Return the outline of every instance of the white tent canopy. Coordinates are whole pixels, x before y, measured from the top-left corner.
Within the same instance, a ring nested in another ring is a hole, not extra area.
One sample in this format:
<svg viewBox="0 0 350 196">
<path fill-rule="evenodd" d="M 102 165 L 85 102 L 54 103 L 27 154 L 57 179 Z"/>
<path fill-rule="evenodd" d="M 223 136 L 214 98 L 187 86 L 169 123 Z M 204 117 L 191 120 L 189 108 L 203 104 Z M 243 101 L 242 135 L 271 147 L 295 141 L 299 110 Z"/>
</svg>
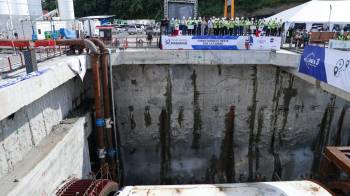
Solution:
<svg viewBox="0 0 350 196">
<path fill-rule="evenodd" d="M 350 7 L 350 0 L 313 0 L 295 7 L 284 11 L 268 18 L 267 20 L 276 18 L 286 23 L 286 29 L 291 25 L 289 24 L 302 23 L 307 23 L 307 29 L 310 28 L 312 24 L 317 23 L 330 24 L 331 28 L 335 24 L 350 24 L 350 13 L 349 15 Z"/>
</svg>

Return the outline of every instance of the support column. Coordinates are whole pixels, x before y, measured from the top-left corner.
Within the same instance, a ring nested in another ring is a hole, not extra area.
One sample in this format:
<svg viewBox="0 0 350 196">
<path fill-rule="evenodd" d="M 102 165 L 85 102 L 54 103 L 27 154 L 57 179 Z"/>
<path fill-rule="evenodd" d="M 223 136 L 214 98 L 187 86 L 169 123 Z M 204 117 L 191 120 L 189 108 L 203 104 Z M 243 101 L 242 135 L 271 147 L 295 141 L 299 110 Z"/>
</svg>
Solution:
<svg viewBox="0 0 350 196">
<path fill-rule="evenodd" d="M 231 18 L 233 18 L 235 17 L 235 0 L 231 0 L 231 16 L 230 14 Z"/>
<path fill-rule="evenodd" d="M 224 4 L 224 17 L 227 17 L 228 13 L 228 5 L 227 0 L 223 0 L 225 1 Z"/>
</svg>

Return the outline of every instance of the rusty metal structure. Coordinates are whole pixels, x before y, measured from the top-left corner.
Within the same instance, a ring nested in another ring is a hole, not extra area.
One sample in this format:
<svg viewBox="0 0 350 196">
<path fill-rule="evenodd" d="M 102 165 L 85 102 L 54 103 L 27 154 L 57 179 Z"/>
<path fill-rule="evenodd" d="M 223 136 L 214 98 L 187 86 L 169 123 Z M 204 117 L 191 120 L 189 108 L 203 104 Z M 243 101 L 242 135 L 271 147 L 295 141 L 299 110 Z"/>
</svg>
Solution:
<svg viewBox="0 0 350 196">
<path fill-rule="evenodd" d="M 233 18 L 235 15 L 235 0 L 225 0 L 224 5 L 224 15 L 225 17 L 229 17 Z M 228 15 L 228 10 L 230 7 L 230 15 Z"/>
<path fill-rule="evenodd" d="M 56 192 L 56 196 L 73 196 L 71 195 L 78 196 L 106 196 L 112 194 L 116 192 L 118 188 L 118 184 L 110 180 L 106 179 L 100 179 L 96 180 L 92 179 L 79 180 L 77 179 L 73 179 L 68 182 Z"/>
<path fill-rule="evenodd" d="M 350 146 L 340 147 L 328 146 L 330 147 L 326 147 L 325 152 L 321 160 L 320 167 L 320 173 L 323 179 L 323 183 L 330 189 L 337 194 L 350 195 L 350 181 L 347 179 L 342 180 L 341 176 L 339 181 L 339 177 L 342 172 L 349 176 L 350 174 Z"/>
<path fill-rule="evenodd" d="M 116 179 L 117 170 L 116 163 L 116 151 L 113 144 L 117 145 L 116 134 L 112 135 L 113 122 L 110 105 L 111 100 L 109 88 L 110 87 L 109 80 L 109 51 L 101 40 L 94 38 L 90 39 L 60 40 L 42 40 L 34 42 L 30 40 L 0 40 L 0 46 L 19 48 L 23 50 L 33 50 L 33 48 L 40 47 L 69 46 L 70 48 L 70 54 L 74 54 L 77 50 L 80 53 L 87 49 L 91 59 L 92 70 L 95 101 L 94 102 L 97 138 L 96 137 L 98 157 L 100 161 L 101 174 L 101 178 L 104 178 L 106 173 L 111 173 L 113 179 Z M 106 168 L 106 155 L 108 163 Z M 113 135 L 114 137 L 114 143 L 113 143 Z"/>
</svg>

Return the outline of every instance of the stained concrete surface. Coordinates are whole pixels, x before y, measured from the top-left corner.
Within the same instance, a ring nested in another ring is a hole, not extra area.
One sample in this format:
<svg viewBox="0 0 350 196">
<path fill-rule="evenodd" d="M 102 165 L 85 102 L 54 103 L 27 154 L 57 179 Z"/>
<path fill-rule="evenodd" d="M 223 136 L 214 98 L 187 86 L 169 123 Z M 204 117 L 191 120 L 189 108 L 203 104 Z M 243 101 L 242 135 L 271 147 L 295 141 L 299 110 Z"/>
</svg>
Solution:
<svg viewBox="0 0 350 196">
<path fill-rule="evenodd" d="M 74 78 L 48 93 L 32 103 L 14 112 L 6 118 L 0 121 L 0 177 L 4 176 L 4 175 L 14 171 L 14 165 L 24 157 L 29 151 L 37 146 L 41 140 L 49 135 L 54 125 L 56 125 L 69 114 L 69 112 L 81 104 L 84 98 L 84 90 L 82 81 L 78 78 Z M 14 104 L 18 98 L 12 97 Z M 26 95 L 22 93 L 21 97 L 25 97 Z M 21 88 L 17 90 L 20 92 Z"/>
<path fill-rule="evenodd" d="M 118 65 L 145 64 L 180 64 L 184 65 L 188 64 L 209 65 L 249 65 L 253 64 L 270 65 L 270 64 L 281 67 L 286 67 L 297 68 L 300 61 L 300 54 L 295 53 L 284 50 L 276 51 L 243 50 L 237 50 L 233 51 L 225 50 L 172 50 L 146 49 L 128 49 L 124 51 L 112 51 L 111 56 L 111 65 L 118 66 Z"/>
<path fill-rule="evenodd" d="M 301 54 L 285 50 L 273 51 L 241 50 L 243 51 L 224 51 L 216 50 L 212 51 L 184 50 L 170 50 L 148 49 L 128 49 L 126 50 L 111 50 L 110 62 L 112 66 L 127 65 L 140 65 L 169 64 L 186 65 L 190 64 L 197 65 L 228 65 L 232 66 L 239 65 L 245 65 L 249 66 L 254 64 L 261 65 L 272 65 L 283 68 L 286 71 L 326 91 L 344 99 L 350 102 L 350 93 L 323 82 L 317 81 L 312 77 L 298 72 L 298 67 L 300 63 Z"/>
<path fill-rule="evenodd" d="M 113 77 L 115 100 L 117 107 L 117 122 L 121 143 L 121 156 L 123 161 L 125 185 L 208 183 L 217 183 L 274 180 L 295 180 L 317 175 L 318 161 L 322 151 L 326 145 L 348 145 L 350 124 L 347 108 L 349 103 L 289 73 L 270 65 L 133 65 L 121 65 L 114 68 Z"/>
<path fill-rule="evenodd" d="M 62 56 L 44 62 L 39 64 L 38 66 L 43 69 L 48 69 L 45 73 L 39 76 L 24 80 L 13 85 L 0 89 L 0 101 L 1 105 L 0 116 L 0 121 L 6 118 L 13 113 L 30 104 L 36 100 L 42 97 L 48 93 L 76 76 L 76 73 L 72 71 L 69 65 L 80 65 L 79 56 Z M 2 79 L 2 81 L 15 78 L 26 75 L 25 70 L 21 69 L 9 74 L 7 79 Z M 89 64 L 89 61 L 86 62 Z"/>
<path fill-rule="evenodd" d="M 70 177 L 83 178 L 87 178 L 91 171 L 89 152 L 87 138 L 90 134 L 92 130 L 92 123 L 89 112 L 88 114 L 81 114 L 77 116 L 71 117 L 62 121 L 57 125 L 53 129 L 38 145 L 27 153 L 22 160 L 15 164 L 14 165 L 14 171 L 4 176 L 0 180 L 0 195 L 54 195 L 58 187 L 66 180 Z"/>
</svg>

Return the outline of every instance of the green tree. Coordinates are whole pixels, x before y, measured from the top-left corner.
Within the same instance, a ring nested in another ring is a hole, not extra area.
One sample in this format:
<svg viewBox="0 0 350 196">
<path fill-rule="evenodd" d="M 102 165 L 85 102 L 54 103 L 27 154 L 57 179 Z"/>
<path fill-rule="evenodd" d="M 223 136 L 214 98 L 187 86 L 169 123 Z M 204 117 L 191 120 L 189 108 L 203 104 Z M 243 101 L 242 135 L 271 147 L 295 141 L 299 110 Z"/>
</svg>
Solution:
<svg viewBox="0 0 350 196">
<path fill-rule="evenodd" d="M 144 18 L 157 19 L 161 19 L 163 15 L 163 0 L 74 0 L 75 12 L 76 16 L 80 17 L 92 15 L 116 15 L 117 18 L 128 19 L 137 19 Z M 280 5 L 286 3 L 304 2 L 308 0 L 236 0 L 236 9 L 241 11 L 248 12 L 248 13 L 265 7 L 271 7 Z M 224 0 L 199 0 L 199 14 L 202 16 L 222 16 L 223 14 Z M 56 0 L 43 0 L 43 8 L 48 10 L 52 10 L 56 8 Z"/>
</svg>

